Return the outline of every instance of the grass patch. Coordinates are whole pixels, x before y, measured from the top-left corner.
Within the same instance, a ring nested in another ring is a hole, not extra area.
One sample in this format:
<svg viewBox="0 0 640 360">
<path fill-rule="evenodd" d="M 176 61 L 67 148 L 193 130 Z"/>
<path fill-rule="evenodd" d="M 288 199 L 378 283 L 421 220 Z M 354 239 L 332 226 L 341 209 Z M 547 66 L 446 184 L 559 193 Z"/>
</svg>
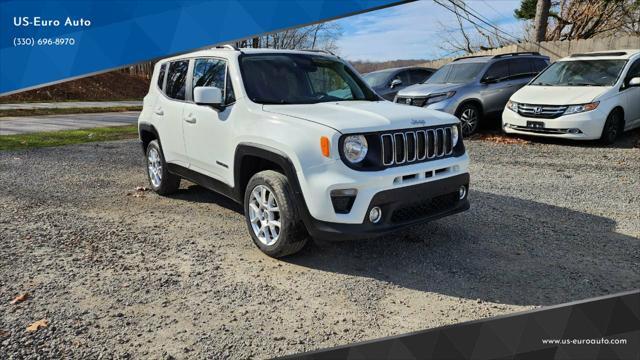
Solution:
<svg viewBox="0 0 640 360">
<path fill-rule="evenodd" d="M 2 117 L 15 117 L 28 116 L 51 115 L 76 114 L 81 113 L 100 113 L 113 112 L 136 111 L 141 111 L 143 106 L 121 106 L 119 107 L 99 107 L 77 108 L 54 108 L 32 109 L 12 109 L 0 110 L 0 122 Z"/>
<path fill-rule="evenodd" d="M 87 129 L 67 130 L 13 135 L 6 135 L 0 136 L 0 150 L 15 150 L 33 148 L 59 146 L 83 143 L 137 138 L 138 134 L 137 125 L 96 128 Z"/>
</svg>

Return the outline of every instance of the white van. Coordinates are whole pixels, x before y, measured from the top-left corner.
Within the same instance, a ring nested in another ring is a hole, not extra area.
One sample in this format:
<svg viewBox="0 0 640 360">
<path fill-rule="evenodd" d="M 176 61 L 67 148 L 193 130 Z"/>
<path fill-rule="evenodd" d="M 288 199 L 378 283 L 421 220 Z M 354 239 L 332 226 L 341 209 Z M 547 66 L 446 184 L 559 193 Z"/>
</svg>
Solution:
<svg viewBox="0 0 640 360">
<path fill-rule="evenodd" d="M 613 51 L 573 54 L 554 63 L 542 72 L 527 85 L 515 93 L 507 104 L 502 117 L 502 125 L 505 133 L 512 133 L 583 140 L 599 139 L 604 143 L 613 143 L 621 133 L 640 126 L 640 50 L 619 50 Z"/>
</svg>

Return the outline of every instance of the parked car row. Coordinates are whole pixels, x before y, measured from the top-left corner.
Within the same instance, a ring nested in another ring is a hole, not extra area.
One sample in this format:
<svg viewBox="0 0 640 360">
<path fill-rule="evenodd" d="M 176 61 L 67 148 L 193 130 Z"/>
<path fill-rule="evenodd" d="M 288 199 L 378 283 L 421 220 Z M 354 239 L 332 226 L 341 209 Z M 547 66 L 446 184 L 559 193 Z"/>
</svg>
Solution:
<svg viewBox="0 0 640 360">
<path fill-rule="evenodd" d="M 453 114 L 459 118 L 463 135 L 467 136 L 476 132 L 481 122 L 489 116 L 497 114 L 502 116 L 502 129 L 508 133 L 587 140 L 599 139 L 606 143 L 613 143 L 622 132 L 640 126 L 640 50 L 622 50 L 577 54 L 561 59 L 549 66 L 549 58 L 534 52 L 522 52 L 491 56 L 474 56 L 459 58 L 437 70 L 423 82 L 398 90 L 393 102 L 437 110 Z M 398 83 L 391 77 L 386 77 L 383 82 L 378 82 L 374 88 L 380 95 L 392 93 Z M 383 72 L 365 74 L 364 78 L 369 82 Z M 390 73 L 395 74 L 402 69 L 393 69 Z"/>
</svg>

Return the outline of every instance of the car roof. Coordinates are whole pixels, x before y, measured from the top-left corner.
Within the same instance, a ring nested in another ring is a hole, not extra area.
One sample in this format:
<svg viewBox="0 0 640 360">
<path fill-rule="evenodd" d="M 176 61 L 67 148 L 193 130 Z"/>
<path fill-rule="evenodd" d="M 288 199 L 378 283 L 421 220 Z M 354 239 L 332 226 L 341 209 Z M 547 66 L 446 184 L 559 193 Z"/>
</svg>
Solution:
<svg viewBox="0 0 640 360">
<path fill-rule="evenodd" d="M 262 48 L 258 49 L 250 48 L 240 48 L 242 49 L 235 48 L 229 45 L 218 47 L 177 55 L 160 60 L 160 62 L 177 60 L 186 58 L 199 57 L 209 57 L 213 56 L 228 57 L 231 55 L 237 56 L 241 54 L 265 54 L 269 53 L 298 54 L 317 55 L 337 58 L 337 56 L 327 51 L 319 50 L 298 50 L 276 49 Z"/>
<path fill-rule="evenodd" d="M 461 57 L 454 59 L 451 63 L 487 63 L 492 61 L 496 61 L 506 59 L 534 58 L 549 60 L 549 57 L 535 52 L 517 52 L 515 53 L 508 53 L 492 55 L 480 55 Z"/>
<path fill-rule="evenodd" d="M 364 74 L 364 75 L 368 74 L 379 73 L 388 72 L 392 72 L 404 70 L 415 70 L 413 69 L 422 70 L 435 71 L 435 69 L 427 67 L 417 66 L 407 66 L 405 67 L 399 67 L 389 68 L 378 70 L 372 71 Z"/>
<path fill-rule="evenodd" d="M 560 61 L 568 61 L 591 60 L 606 60 L 617 59 L 624 60 L 629 59 L 635 56 L 640 54 L 640 49 L 623 49 L 621 50 L 615 50 L 599 51 L 580 53 L 575 53 L 567 57 L 557 60 Z"/>
</svg>

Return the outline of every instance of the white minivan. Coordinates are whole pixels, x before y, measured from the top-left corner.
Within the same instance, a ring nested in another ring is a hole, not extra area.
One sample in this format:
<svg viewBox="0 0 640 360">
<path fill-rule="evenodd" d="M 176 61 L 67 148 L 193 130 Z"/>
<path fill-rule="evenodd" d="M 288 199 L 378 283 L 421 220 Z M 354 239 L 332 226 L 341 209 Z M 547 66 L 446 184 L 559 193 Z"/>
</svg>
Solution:
<svg viewBox="0 0 640 360">
<path fill-rule="evenodd" d="M 583 140 L 599 139 L 605 143 L 613 143 L 621 133 L 640 126 L 640 50 L 619 50 L 576 54 L 559 60 L 548 67 L 529 83 L 514 94 L 503 111 L 502 126 L 506 133 L 512 133 Z"/>
</svg>

